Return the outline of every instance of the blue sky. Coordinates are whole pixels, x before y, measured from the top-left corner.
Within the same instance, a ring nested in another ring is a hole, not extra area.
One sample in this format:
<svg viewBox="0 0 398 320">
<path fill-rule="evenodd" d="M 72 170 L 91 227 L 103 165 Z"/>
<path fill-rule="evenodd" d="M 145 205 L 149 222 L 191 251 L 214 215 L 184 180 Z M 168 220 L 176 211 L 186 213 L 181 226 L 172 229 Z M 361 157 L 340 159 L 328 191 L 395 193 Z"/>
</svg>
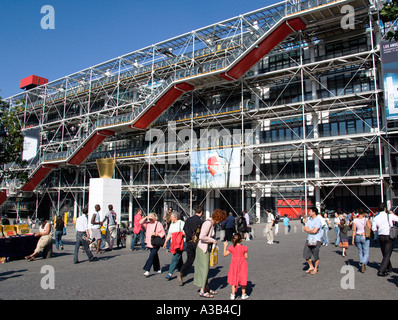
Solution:
<svg viewBox="0 0 398 320">
<path fill-rule="evenodd" d="M 275 0 L 203 0 L 199 1 L 165 0 L 128 1 L 124 0 L 86 0 L 82 1 L 70 0 L 0 0 L 0 97 L 5 98 L 23 92 L 19 87 L 21 79 L 33 74 L 47 78 L 52 81 L 102 62 L 193 30 L 279 2 Z M 41 20 L 45 15 L 40 12 L 44 5 L 52 5 L 55 11 L 55 30 L 45 30 L 41 28 Z"/>
</svg>

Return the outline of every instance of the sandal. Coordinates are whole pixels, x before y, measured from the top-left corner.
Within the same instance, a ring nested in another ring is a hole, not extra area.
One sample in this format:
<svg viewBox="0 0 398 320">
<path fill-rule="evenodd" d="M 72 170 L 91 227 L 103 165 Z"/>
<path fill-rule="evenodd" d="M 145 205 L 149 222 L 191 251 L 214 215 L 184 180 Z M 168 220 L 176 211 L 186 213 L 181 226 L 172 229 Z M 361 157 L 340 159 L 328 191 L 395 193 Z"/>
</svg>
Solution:
<svg viewBox="0 0 398 320">
<path fill-rule="evenodd" d="M 219 293 L 217 291 L 209 290 L 209 293 L 212 295 L 216 295 Z"/>
<path fill-rule="evenodd" d="M 204 293 L 201 292 L 199 293 L 200 297 L 209 298 L 214 298 L 214 296 L 210 294 L 208 293 L 210 292 L 206 292 Z"/>
</svg>

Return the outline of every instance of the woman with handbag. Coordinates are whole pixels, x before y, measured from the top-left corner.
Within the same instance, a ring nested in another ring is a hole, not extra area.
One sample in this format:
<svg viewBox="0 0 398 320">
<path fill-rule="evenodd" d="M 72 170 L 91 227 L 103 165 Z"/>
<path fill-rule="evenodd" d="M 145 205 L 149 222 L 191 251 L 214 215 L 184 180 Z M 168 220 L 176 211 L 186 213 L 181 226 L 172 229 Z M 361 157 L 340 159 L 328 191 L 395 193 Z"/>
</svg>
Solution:
<svg viewBox="0 0 398 320">
<path fill-rule="evenodd" d="M 353 220 L 352 228 L 353 232 L 352 237 L 352 245 L 356 245 L 358 249 L 359 257 L 359 263 L 361 268 L 361 272 L 364 273 L 369 260 L 370 237 L 366 237 L 365 229 L 371 230 L 371 224 L 368 218 L 366 218 L 366 212 L 362 209 L 358 209 L 358 217 Z"/>
<path fill-rule="evenodd" d="M 212 214 L 211 218 L 206 220 L 201 227 L 201 231 L 199 237 L 199 241 L 196 250 L 196 255 L 194 265 L 194 284 L 200 288 L 200 297 L 213 298 L 217 292 L 210 289 L 208 285 L 208 274 L 210 267 L 210 255 L 211 245 L 216 245 L 215 233 L 214 226 L 226 220 L 226 212 L 220 209 L 216 209 Z"/>
<path fill-rule="evenodd" d="M 146 277 L 149 276 L 149 272 L 152 266 L 156 274 L 157 273 L 161 273 L 160 264 L 158 253 L 159 249 L 163 244 L 158 243 L 154 243 L 155 241 L 164 240 L 165 236 L 165 232 L 163 227 L 161 223 L 157 221 L 157 216 L 155 213 L 151 213 L 146 217 L 145 217 L 140 220 L 140 224 L 146 229 L 145 241 L 147 248 L 149 248 L 150 252 L 149 256 L 145 264 L 144 268 L 145 272 L 144 274 Z"/>
<path fill-rule="evenodd" d="M 173 255 L 169 268 L 168 274 L 166 276 L 166 280 L 171 280 L 173 272 L 177 268 L 179 271 L 183 264 L 182 254 L 183 252 L 184 238 L 185 234 L 183 230 L 185 223 L 179 219 L 179 214 L 175 211 L 170 214 L 170 223 L 167 236 L 164 243 L 163 248 L 166 249 L 168 241 L 171 239 L 171 246 L 170 251 Z"/>
</svg>

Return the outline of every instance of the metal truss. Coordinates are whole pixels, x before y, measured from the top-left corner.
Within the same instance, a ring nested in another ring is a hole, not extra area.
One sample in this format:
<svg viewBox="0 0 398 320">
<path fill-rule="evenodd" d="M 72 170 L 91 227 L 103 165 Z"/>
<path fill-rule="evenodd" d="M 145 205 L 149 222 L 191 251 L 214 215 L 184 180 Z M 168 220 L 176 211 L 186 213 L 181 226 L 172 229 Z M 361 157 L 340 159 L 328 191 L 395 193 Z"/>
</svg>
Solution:
<svg viewBox="0 0 398 320">
<path fill-rule="evenodd" d="M 113 59 L 8 99 L 10 105 L 25 103 L 25 111 L 21 116 L 21 122 L 28 128 L 39 127 L 42 133 L 40 156 L 52 163 L 63 160 L 71 149 L 102 119 L 111 122 L 133 113 L 154 98 L 167 84 L 168 79 L 177 75 L 179 80 L 188 80 L 196 89 L 185 94 L 148 129 L 167 130 L 171 121 L 175 121 L 174 130 L 188 129 L 193 134 L 202 129 L 230 130 L 238 127 L 243 133 L 249 126 L 254 133 L 227 146 L 219 143 L 218 148 L 234 147 L 240 149 L 242 156 L 251 160 L 253 165 L 252 175 L 241 177 L 241 207 L 259 218 L 259 202 L 261 197 L 274 195 L 285 200 L 289 199 L 292 189 L 298 189 L 306 204 L 309 197 L 315 197 L 318 207 L 332 194 L 334 189 L 341 186 L 357 197 L 350 187 L 374 185 L 379 186 L 382 200 L 387 176 L 383 169 L 383 155 L 386 144 L 384 125 L 378 121 L 375 127 L 362 118 L 362 109 L 370 109 L 372 116 L 380 119 L 380 90 L 377 82 L 378 50 L 372 35 L 379 32 L 374 20 L 375 12 L 366 0 L 327 2 L 324 10 L 311 10 L 316 1 L 291 1 L 283 2 L 205 27 Z M 211 197 L 217 196 L 229 202 L 221 190 L 204 190 L 204 197 L 198 199 L 196 190 L 191 189 L 186 164 L 158 165 L 164 160 L 176 157 L 183 152 L 189 154 L 199 149 L 198 145 L 191 144 L 182 150 L 177 150 L 186 141 L 176 141 L 164 151 L 154 148 L 151 141 L 138 147 L 134 143 L 142 142 L 147 130 L 116 129 L 116 135 L 107 139 L 84 163 L 70 169 L 76 173 L 74 179 L 66 179 L 62 172 L 67 168 L 62 166 L 50 174 L 36 192 L 51 195 L 56 212 L 61 209 L 63 198 L 72 197 L 76 207 L 86 206 L 89 174 L 95 170 L 95 157 L 116 158 L 116 173 L 123 181 L 123 195 L 129 199 L 129 214 L 132 218 L 132 201 L 146 196 L 146 201 L 136 201 L 136 205 L 145 207 L 149 213 L 163 201 L 177 206 L 188 214 L 192 212 L 193 203 L 204 204 L 207 210 L 211 209 Z M 261 63 L 277 56 L 286 55 L 290 66 L 262 72 L 260 62 L 240 80 L 228 81 L 217 76 L 217 71 L 226 67 L 219 61 L 226 61 L 242 48 L 246 36 L 256 33 L 261 25 L 271 28 L 280 15 L 298 14 L 308 24 L 305 30 L 293 33 L 277 46 Z M 330 115 L 347 111 L 367 128 L 366 133 L 321 137 L 317 134 L 317 126 L 328 121 Z M 315 54 L 315 45 L 360 34 L 367 36 L 369 48 L 364 51 L 329 57 Z M 364 74 L 373 81 L 374 88 L 350 94 L 331 92 L 324 80 L 330 75 L 351 73 L 351 77 L 346 86 L 357 76 Z M 333 152 L 355 148 L 359 150 L 353 163 L 346 172 L 335 173 L 325 161 Z M 369 176 L 349 174 L 358 160 L 366 156 L 367 150 L 378 149 L 379 171 Z M 278 122 L 290 131 L 295 138 L 291 140 L 265 143 L 259 141 L 260 131 L 266 131 L 272 122 Z M 340 29 L 341 7 L 350 3 L 356 10 L 356 31 Z M 289 154 L 282 169 L 272 175 L 262 169 L 272 155 Z M 303 163 L 303 170 L 297 178 L 283 178 L 282 171 L 298 157 Z M 285 91 L 294 84 L 300 89 L 301 99 L 289 102 L 281 100 Z M 282 89 L 274 100 L 265 97 L 273 86 Z M 312 176 L 308 175 L 306 165 L 310 161 L 319 166 Z M 301 136 L 290 124 L 301 121 Z M 319 168 L 322 164 L 330 173 L 323 177 Z M 324 188 L 329 188 L 322 198 L 319 191 Z M 151 202 L 152 193 L 157 193 L 157 201 Z M 307 91 L 312 93 L 310 99 L 304 95 Z M 316 91 L 328 93 L 324 98 Z M 254 201 L 247 202 L 249 192 Z M 289 55 L 295 51 L 299 53 L 296 57 Z M 180 198 L 181 193 L 186 195 L 184 201 Z M 146 180 L 141 176 L 146 169 Z M 173 172 L 166 171 L 173 166 Z"/>
</svg>

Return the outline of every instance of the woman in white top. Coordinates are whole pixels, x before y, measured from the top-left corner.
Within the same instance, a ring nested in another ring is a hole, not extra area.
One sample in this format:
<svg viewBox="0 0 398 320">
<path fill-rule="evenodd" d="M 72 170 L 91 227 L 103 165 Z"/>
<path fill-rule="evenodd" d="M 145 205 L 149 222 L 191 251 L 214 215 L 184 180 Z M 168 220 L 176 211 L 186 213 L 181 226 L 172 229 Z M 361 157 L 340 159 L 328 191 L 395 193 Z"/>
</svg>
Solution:
<svg viewBox="0 0 398 320">
<path fill-rule="evenodd" d="M 44 250 L 47 245 L 51 243 L 52 239 L 52 229 L 51 224 L 47 222 L 44 218 L 41 222 L 41 227 L 40 225 L 39 230 L 35 235 L 36 237 L 40 237 L 40 238 L 34 251 L 31 255 L 25 257 L 26 260 L 31 261 L 35 260 L 35 258 L 40 252 Z"/>
<path fill-rule="evenodd" d="M 335 245 L 336 247 L 339 246 L 340 242 L 340 234 L 339 236 L 340 230 L 339 226 L 340 224 L 340 219 L 338 213 L 335 213 L 334 224 L 334 230 L 336 234 L 336 238 Z"/>
<path fill-rule="evenodd" d="M 365 226 L 371 228 L 371 224 L 369 220 L 366 216 L 366 212 L 362 209 L 359 209 L 358 212 L 359 216 L 353 220 L 352 227 L 353 232 L 352 237 L 352 244 L 357 246 L 359 255 L 359 263 L 361 268 L 361 272 L 364 273 L 369 260 L 369 255 L 370 239 L 365 237 Z"/>
<path fill-rule="evenodd" d="M 166 249 L 167 243 L 172 237 L 174 233 L 181 233 L 181 237 L 186 235 L 183 230 L 185 223 L 179 219 L 179 215 L 177 212 L 173 211 L 170 216 L 170 220 L 171 222 L 168 229 L 168 232 L 163 248 Z M 177 268 L 179 271 L 183 264 L 182 255 L 183 251 L 179 249 L 174 251 L 174 246 L 173 242 L 170 251 L 173 255 L 169 268 L 168 274 L 166 276 L 166 280 L 171 280 L 173 272 Z"/>
</svg>

